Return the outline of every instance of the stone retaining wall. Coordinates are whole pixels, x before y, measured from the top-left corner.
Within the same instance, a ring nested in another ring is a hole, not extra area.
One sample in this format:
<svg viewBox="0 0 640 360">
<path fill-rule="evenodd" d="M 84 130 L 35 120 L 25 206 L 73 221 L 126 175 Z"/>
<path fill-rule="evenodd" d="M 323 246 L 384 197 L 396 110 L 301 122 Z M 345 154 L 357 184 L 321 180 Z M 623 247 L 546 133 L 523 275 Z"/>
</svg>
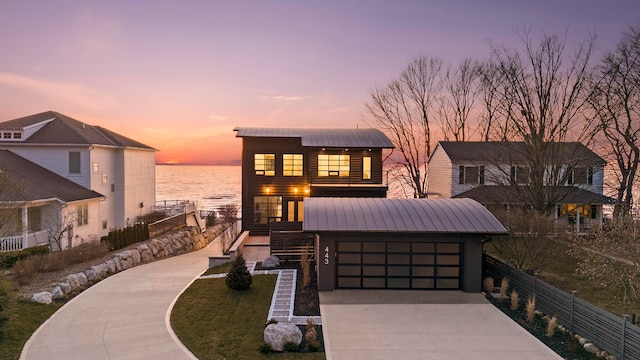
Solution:
<svg viewBox="0 0 640 360">
<path fill-rule="evenodd" d="M 99 264 L 92 266 L 81 272 L 67 275 L 61 282 L 53 284 L 51 290 L 32 294 L 31 300 L 40 303 L 50 303 L 54 300 L 63 298 L 71 294 L 80 292 L 92 284 L 112 275 L 138 265 L 197 250 L 204 248 L 220 234 L 222 229 L 219 225 L 201 232 L 194 228 L 189 230 L 179 231 L 140 243 L 137 247 L 114 253 L 111 259 Z"/>
</svg>

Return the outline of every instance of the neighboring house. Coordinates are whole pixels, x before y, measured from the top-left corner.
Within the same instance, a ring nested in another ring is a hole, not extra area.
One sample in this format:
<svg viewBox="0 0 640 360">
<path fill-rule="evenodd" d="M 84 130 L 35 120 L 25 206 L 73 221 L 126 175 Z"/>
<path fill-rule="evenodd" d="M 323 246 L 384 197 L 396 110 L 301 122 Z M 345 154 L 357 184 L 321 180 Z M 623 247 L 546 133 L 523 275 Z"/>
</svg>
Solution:
<svg viewBox="0 0 640 360">
<path fill-rule="evenodd" d="M 270 224 L 276 222 L 281 226 L 291 225 L 291 229 L 301 230 L 303 218 L 303 200 L 308 197 L 386 197 L 387 187 L 383 182 L 383 149 L 394 148 L 391 142 L 381 131 L 374 129 L 328 129 L 258 128 L 238 127 L 236 136 L 243 139 L 242 158 L 242 222 L 243 230 L 249 230 L 254 235 L 265 235 L 269 233 Z"/>
<path fill-rule="evenodd" d="M 444 142 L 438 143 L 429 160 L 428 184 L 430 197 L 441 198 L 472 198 L 484 205 L 495 214 L 511 206 L 523 206 L 528 202 L 527 197 L 530 190 L 530 160 L 526 154 L 526 148 L 522 142 Z M 546 186 L 554 186 L 553 191 L 556 207 L 554 218 L 557 229 L 575 225 L 578 232 L 594 223 L 601 223 L 603 218 L 603 205 L 611 203 L 611 199 L 603 194 L 605 160 L 579 142 L 550 143 L 552 159 L 545 159 L 545 164 L 550 164 L 545 171 L 545 180 L 552 176 L 559 180 L 552 185 L 548 181 Z"/>
<path fill-rule="evenodd" d="M 7 222 L 2 224 L 2 233 L 0 237 L 0 251 L 20 250 L 27 247 L 46 244 L 51 245 L 53 250 L 58 250 L 58 245 L 64 249 L 87 241 L 96 240 L 101 231 L 100 214 L 100 204 L 106 198 L 102 195 L 79 185 L 7 150 L 0 150 L 0 170 L 7 181 L 3 183 L 2 196 L 0 200 L 0 207 L 8 216 L 10 211 L 16 215 L 2 217 Z"/>
<path fill-rule="evenodd" d="M 490 240 L 492 235 L 503 235 L 508 232 L 489 211 L 476 201 L 469 199 L 390 199 L 368 198 L 311 198 L 304 202 L 305 210 L 304 232 L 312 234 L 316 240 L 318 291 L 328 291 L 343 288 L 443 290 L 461 290 L 467 292 L 480 292 L 482 279 L 482 260 L 483 242 Z"/>
<path fill-rule="evenodd" d="M 89 208 L 89 218 L 96 220 L 100 225 L 96 235 L 100 237 L 108 234 L 111 229 L 124 227 L 137 221 L 139 217 L 152 212 L 155 204 L 155 149 L 99 126 L 90 125 L 53 111 L 49 111 L 0 123 L 0 149 L 6 149 L 63 177 L 87 189 L 105 195 L 95 214 Z"/>
</svg>

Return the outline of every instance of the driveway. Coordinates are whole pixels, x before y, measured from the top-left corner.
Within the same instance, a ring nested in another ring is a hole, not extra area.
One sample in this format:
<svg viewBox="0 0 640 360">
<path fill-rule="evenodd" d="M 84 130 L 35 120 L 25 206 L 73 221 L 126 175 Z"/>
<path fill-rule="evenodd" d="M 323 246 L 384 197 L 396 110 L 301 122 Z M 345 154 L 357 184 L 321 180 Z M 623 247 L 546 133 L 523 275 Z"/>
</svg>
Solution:
<svg viewBox="0 0 640 360">
<path fill-rule="evenodd" d="M 517 359 L 522 360 L 563 359 L 488 302 L 481 294 L 472 294 L 454 291 L 338 290 L 333 292 L 320 292 L 320 299 L 324 341 L 328 360 L 390 359 L 453 360 Z"/>
<path fill-rule="evenodd" d="M 208 268 L 208 256 L 221 254 L 217 239 L 207 247 L 197 251 L 132 268 L 107 278 L 86 290 L 66 304 L 60 309 L 36 331 L 23 349 L 20 359 L 95 359 L 195 359 L 191 353 L 178 341 L 169 326 L 169 312 L 173 305 L 174 299 L 198 276 Z"/>
</svg>

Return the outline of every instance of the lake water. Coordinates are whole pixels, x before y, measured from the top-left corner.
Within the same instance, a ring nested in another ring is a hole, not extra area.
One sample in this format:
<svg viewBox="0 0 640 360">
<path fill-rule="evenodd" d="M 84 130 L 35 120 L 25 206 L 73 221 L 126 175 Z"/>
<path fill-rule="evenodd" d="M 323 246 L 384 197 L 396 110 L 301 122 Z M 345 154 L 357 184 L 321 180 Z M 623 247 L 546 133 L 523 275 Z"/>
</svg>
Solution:
<svg viewBox="0 0 640 360">
<path fill-rule="evenodd" d="M 177 165 L 156 165 L 156 200 L 189 200 L 194 202 L 203 210 L 213 210 L 222 205 L 231 204 L 241 205 L 241 166 L 199 166 Z M 391 182 L 388 197 L 405 197 L 410 195 L 402 192 L 397 183 Z"/>
<path fill-rule="evenodd" d="M 176 165 L 156 165 L 156 201 L 171 200 L 189 200 L 194 202 L 203 210 L 211 210 L 226 204 L 234 204 L 241 205 L 241 166 L 198 166 Z"/>
</svg>

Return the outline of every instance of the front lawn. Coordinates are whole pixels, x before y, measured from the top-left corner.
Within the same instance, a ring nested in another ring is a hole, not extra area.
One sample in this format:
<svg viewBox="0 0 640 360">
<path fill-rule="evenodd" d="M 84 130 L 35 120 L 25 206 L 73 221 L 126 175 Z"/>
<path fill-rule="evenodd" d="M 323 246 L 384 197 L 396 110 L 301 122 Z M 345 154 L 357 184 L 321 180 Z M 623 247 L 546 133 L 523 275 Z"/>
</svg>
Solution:
<svg viewBox="0 0 640 360">
<path fill-rule="evenodd" d="M 277 276 L 273 275 L 258 275 L 253 277 L 253 282 L 249 290 L 235 291 L 226 287 L 224 278 L 196 280 L 180 297 L 171 312 L 171 325 L 181 342 L 197 357 L 202 360 L 211 359 L 254 359 L 267 358 L 287 360 L 292 359 L 325 359 L 325 353 L 279 353 L 263 354 L 258 351 L 263 344 L 263 333 L 266 323 Z"/>
<path fill-rule="evenodd" d="M 37 328 L 62 306 L 62 304 L 54 304 L 46 305 L 33 302 L 26 300 L 18 300 L 10 287 L 9 283 L 0 280 L 0 359 L 7 360 L 18 359 L 25 343 Z"/>
</svg>

